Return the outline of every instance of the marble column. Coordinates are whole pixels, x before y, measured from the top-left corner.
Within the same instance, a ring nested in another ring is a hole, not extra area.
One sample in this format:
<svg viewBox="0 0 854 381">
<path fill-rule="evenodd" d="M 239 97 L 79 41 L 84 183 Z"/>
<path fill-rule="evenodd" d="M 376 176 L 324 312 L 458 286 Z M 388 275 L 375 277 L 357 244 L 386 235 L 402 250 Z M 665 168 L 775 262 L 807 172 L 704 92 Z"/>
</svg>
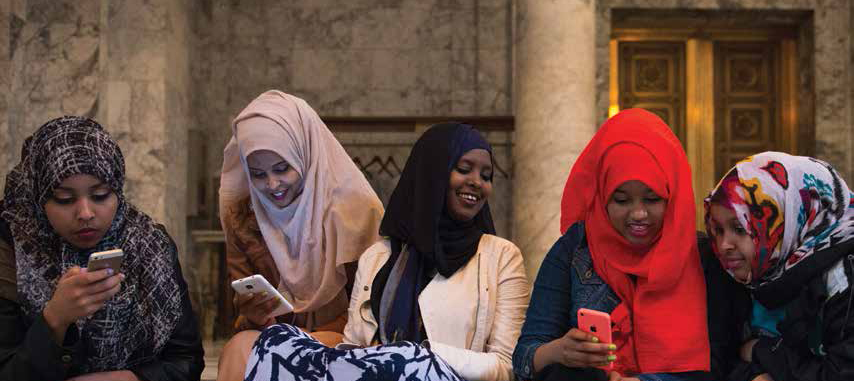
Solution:
<svg viewBox="0 0 854 381">
<path fill-rule="evenodd" d="M 47 1 L 25 0 L 1 0 L 0 5 L 0 63 L 0 126 L 0 185 L 1 187 L 9 170 L 19 162 L 21 149 L 26 138 L 45 122 L 63 115 L 75 115 L 92 116 L 97 108 L 99 25 L 100 0 L 65 0 Z"/>
<path fill-rule="evenodd" d="M 178 246 L 185 271 L 189 268 L 184 249 L 186 245 L 187 139 L 190 112 L 188 99 L 190 90 L 189 72 L 190 38 L 189 19 L 191 3 L 187 1 L 157 0 L 144 2 L 101 0 L 101 19 L 100 68 L 102 77 L 97 118 L 104 124 L 119 143 L 125 156 L 127 171 L 125 190 L 130 200 L 157 221 L 164 224 Z"/>
<path fill-rule="evenodd" d="M 560 202 L 564 185 L 572 165 L 596 130 L 595 119 L 595 5 L 593 0 L 565 0 L 559 1 L 519 0 L 517 4 L 516 55 L 516 106 L 515 141 L 513 151 L 514 172 L 513 201 L 514 241 L 522 250 L 530 280 L 533 282 L 543 257 L 559 236 Z"/>
<path fill-rule="evenodd" d="M 14 166 L 11 162 L 11 153 L 14 149 L 11 143 L 8 116 L 8 99 L 11 93 L 11 63 L 9 58 L 11 54 L 10 37 L 11 7 L 10 0 L 0 0 L 0 138 L 0 171 L 0 193 L 4 189 L 5 183 L 5 174 Z"/>
</svg>

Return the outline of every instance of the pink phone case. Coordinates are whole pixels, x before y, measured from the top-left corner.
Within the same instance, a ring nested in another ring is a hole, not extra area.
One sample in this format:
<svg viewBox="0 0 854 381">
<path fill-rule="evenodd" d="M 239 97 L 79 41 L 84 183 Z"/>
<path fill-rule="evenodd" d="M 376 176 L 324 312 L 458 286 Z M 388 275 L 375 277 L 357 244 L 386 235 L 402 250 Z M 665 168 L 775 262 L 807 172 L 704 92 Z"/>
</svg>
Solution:
<svg viewBox="0 0 854 381">
<path fill-rule="evenodd" d="M 611 320 L 609 314 L 599 311 L 582 308 L 577 312 L 579 329 L 583 331 L 591 334 L 598 338 L 600 343 L 612 343 Z M 611 370 L 613 367 L 613 363 L 599 368 L 605 370 Z"/>
</svg>

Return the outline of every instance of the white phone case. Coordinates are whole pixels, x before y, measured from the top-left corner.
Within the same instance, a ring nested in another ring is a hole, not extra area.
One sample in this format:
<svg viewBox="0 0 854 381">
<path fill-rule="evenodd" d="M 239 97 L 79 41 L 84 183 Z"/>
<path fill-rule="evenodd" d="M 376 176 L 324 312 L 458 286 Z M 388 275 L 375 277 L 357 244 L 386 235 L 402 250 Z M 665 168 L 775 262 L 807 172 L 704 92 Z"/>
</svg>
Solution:
<svg viewBox="0 0 854 381">
<path fill-rule="evenodd" d="M 243 295 L 253 293 L 257 293 L 266 292 L 279 300 L 280 302 L 279 306 L 273 310 L 271 315 L 272 317 L 283 315 L 293 311 L 293 306 L 282 296 L 280 292 L 269 283 L 262 275 L 257 274 L 248 277 L 236 280 L 231 283 L 232 288 L 239 294 Z"/>
</svg>

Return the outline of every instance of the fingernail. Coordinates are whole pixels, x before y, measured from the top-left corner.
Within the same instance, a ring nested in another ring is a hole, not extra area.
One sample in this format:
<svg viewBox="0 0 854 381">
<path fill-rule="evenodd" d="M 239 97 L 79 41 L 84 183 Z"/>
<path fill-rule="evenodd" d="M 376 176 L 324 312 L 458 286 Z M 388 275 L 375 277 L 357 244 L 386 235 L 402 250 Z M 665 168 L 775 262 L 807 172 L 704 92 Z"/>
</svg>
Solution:
<svg viewBox="0 0 854 381">
<path fill-rule="evenodd" d="M 616 350 L 617 348 L 615 344 L 610 344 L 608 348 L 611 350 Z"/>
<path fill-rule="evenodd" d="M 124 280 L 126 277 L 126 275 L 124 274 L 120 274 L 121 278 L 121 280 Z"/>
<path fill-rule="evenodd" d="M 268 294 L 265 290 L 261 295 L 263 296 L 267 296 Z"/>
<path fill-rule="evenodd" d="M 593 336 L 591 340 L 592 342 L 597 343 L 599 342 L 599 339 L 597 337 Z"/>
<path fill-rule="evenodd" d="M 112 268 L 108 268 L 107 271 L 108 276 L 112 276 L 114 272 Z"/>
<path fill-rule="evenodd" d="M 607 358 L 608 361 L 611 362 L 615 360 L 616 360 L 616 355 L 608 355 Z"/>
</svg>

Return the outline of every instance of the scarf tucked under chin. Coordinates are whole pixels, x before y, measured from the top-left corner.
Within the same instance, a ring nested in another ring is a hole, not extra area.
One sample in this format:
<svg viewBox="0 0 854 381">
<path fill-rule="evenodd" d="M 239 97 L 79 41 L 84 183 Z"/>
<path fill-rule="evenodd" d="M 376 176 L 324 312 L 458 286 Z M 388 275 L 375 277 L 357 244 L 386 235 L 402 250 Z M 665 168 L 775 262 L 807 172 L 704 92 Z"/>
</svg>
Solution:
<svg viewBox="0 0 854 381">
<path fill-rule="evenodd" d="M 32 320 L 39 316 L 55 291 L 58 280 L 65 271 L 74 266 L 85 267 L 89 252 L 121 248 L 125 254 L 121 270 L 126 276 L 120 291 L 95 313 L 75 323 L 88 355 L 79 372 L 84 373 L 125 369 L 154 358 L 161 352 L 182 316 L 181 274 L 177 264 L 176 247 L 164 229 L 125 200 L 123 193 L 124 159 L 114 140 L 94 121 L 78 117 L 63 117 L 48 122 L 25 141 L 21 160 L 8 175 L 0 210 L 0 217 L 8 223 L 13 238 L 16 264 L 18 296 L 24 314 Z M 64 179 L 77 174 L 92 175 L 108 185 L 119 199 L 116 214 L 106 235 L 93 249 L 79 249 L 64 241 L 52 228 L 43 207 L 50 194 Z"/>
<path fill-rule="evenodd" d="M 472 220 L 457 221 L 450 217 L 445 207 L 451 169 L 463 154 L 473 149 L 484 149 L 491 152 L 491 148 L 478 132 L 468 125 L 450 123 L 432 126 L 416 143 L 391 198 L 381 226 L 381 234 L 390 237 L 392 254 L 373 280 L 371 300 L 373 313 L 379 323 L 378 337 L 382 343 L 404 340 L 419 342 L 427 339 L 418 303 L 418 297 L 436 273 L 448 279 L 468 263 L 477 252 L 479 241 L 484 233 L 494 234 L 492 219 L 486 204 Z"/>
<path fill-rule="evenodd" d="M 439 223 L 438 236 L 441 243 L 441 255 L 436 255 L 437 269 L 438 273 L 449 279 L 457 270 L 465 265 L 476 252 L 480 239 L 484 233 L 477 225 L 474 219 L 466 221 L 457 221 L 452 218 L 446 212 L 441 215 Z"/>
</svg>

